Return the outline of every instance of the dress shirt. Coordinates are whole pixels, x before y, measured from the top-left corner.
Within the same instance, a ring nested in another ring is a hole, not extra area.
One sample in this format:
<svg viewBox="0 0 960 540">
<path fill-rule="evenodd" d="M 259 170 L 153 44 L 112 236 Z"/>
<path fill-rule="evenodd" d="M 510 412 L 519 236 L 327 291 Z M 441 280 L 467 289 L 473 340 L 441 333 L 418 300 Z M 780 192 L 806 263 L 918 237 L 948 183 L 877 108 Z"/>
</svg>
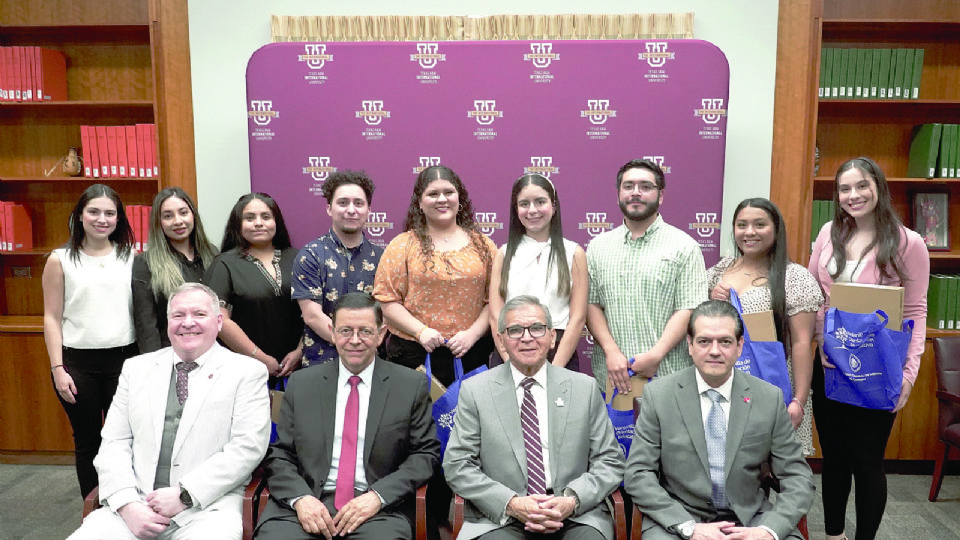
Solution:
<svg viewBox="0 0 960 540">
<path fill-rule="evenodd" d="M 345 410 L 350 391 L 349 379 L 353 374 L 340 364 L 338 372 L 338 376 L 334 435 L 332 456 L 330 470 L 323 489 L 323 493 L 334 493 L 336 489 L 337 474 L 340 457 Z M 371 387 L 372 376 L 374 368 L 374 361 L 358 375 L 362 381 L 357 385 L 359 401 L 357 451 L 355 482 L 355 490 L 367 492 L 368 486 L 365 475 L 365 465 L 363 459 L 363 453 Z"/>
<path fill-rule="evenodd" d="M 536 382 L 530 389 L 537 411 L 537 416 L 539 425 L 545 481 L 545 486 L 548 490 L 553 488 L 550 467 L 550 459 L 547 399 L 546 393 L 547 373 L 544 365 L 532 377 Z M 521 383 L 527 376 L 520 372 L 511 362 L 510 367 L 514 379 L 518 410 L 522 408 L 524 390 Z M 520 495 L 526 496 L 526 493 Z"/>
</svg>

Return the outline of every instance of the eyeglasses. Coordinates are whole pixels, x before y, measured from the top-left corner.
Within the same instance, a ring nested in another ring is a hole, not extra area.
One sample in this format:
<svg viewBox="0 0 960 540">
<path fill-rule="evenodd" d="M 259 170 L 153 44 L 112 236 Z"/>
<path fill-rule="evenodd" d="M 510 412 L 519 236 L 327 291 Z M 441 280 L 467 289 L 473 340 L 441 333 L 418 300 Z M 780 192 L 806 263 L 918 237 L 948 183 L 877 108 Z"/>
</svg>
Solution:
<svg viewBox="0 0 960 540">
<path fill-rule="evenodd" d="M 532 338 L 540 338 L 545 336 L 547 332 L 547 325 L 540 323 L 535 323 L 528 326 L 521 326 L 517 325 L 506 327 L 505 334 L 511 339 L 521 339 L 525 332 L 528 332 Z"/>
<path fill-rule="evenodd" d="M 653 192 L 657 190 L 658 186 L 655 184 L 647 182 L 642 182 L 636 183 L 627 181 L 621 183 L 621 190 L 627 192 L 633 192 L 636 188 L 642 193 L 648 194 Z"/>
<path fill-rule="evenodd" d="M 373 329 L 364 327 L 354 330 L 353 328 L 345 327 L 334 329 L 334 333 L 341 339 L 351 339 L 354 335 L 358 335 L 361 340 L 370 340 L 376 335 L 376 331 Z"/>
</svg>

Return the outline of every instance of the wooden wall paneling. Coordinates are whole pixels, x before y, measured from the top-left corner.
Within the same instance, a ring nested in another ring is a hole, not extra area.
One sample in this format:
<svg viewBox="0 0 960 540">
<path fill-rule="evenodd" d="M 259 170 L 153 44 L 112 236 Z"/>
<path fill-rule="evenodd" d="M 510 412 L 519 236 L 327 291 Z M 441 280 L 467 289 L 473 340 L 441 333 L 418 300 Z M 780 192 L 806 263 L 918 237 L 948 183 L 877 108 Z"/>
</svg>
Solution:
<svg viewBox="0 0 960 540">
<path fill-rule="evenodd" d="M 148 16 L 148 7 L 145 1 L 119 0 L 27 0 L 25 1 L 8 1 L 0 2 L 0 25 L 34 25 L 107 24 L 145 24 Z"/>
<path fill-rule="evenodd" d="M 4 313 L 13 316 L 41 316 L 43 300 L 41 279 L 46 257 L 31 253 L 22 255 L 6 254 L 0 258 L 1 265 L 5 307 Z M 18 276 L 17 271 L 26 268 L 29 272 L 29 276 Z M 38 305 L 41 309 L 37 311 Z"/>
<path fill-rule="evenodd" d="M 189 49 L 189 31 L 186 0 L 153 0 L 151 12 L 152 53 L 156 84 L 156 120 L 160 146 L 159 150 L 162 187 L 178 186 L 185 190 L 196 200 L 196 176 L 194 126 L 192 103 L 192 88 Z"/>
<path fill-rule="evenodd" d="M 960 20 L 960 2 L 954 0 L 828 0 L 824 4 L 824 18 L 836 19 L 899 19 Z"/>
<path fill-rule="evenodd" d="M 789 254 L 794 261 L 805 263 L 809 253 L 809 229 L 811 225 L 814 138 L 811 134 L 816 120 L 816 86 L 819 80 L 816 75 L 819 63 L 819 16 L 822 0 L 780 0 L 779 9 L 777 62 L 770 198 L 780 209 L 785 219 L 789 245 Z"/>
<path fill-rule="evenodd" d="M 899 413 L 900 431 L 898 455 L 900 459 L 923 460 L 933 460 L 937 458 L 938 450 L 938 439 L 937 426 L 938 404 L 935 396 L 937 387 L 935 362 L 931 339 L 927 339 L 925 348 L 921 361 L 918 377 L 907 404 Z"/>
<path fill-rule="evenodd" d="M 42 333 L 18 332 L 0 332 L 0 359 L 4 376 L 0 380 L 0 394 L 3 398 L 0 402 L 0 451 L 73 451 L 72 432 L 67 418 L 55 395 L 49 372 L 49 365 Z"/>
</svg>

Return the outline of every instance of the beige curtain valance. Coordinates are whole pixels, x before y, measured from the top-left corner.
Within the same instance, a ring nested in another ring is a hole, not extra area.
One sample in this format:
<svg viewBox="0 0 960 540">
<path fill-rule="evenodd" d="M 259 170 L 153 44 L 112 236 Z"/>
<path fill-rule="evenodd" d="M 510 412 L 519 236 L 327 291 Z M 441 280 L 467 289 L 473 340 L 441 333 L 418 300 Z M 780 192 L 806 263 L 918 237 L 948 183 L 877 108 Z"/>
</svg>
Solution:
<svg viewBox="0 0 960 540">
<path fill-rule="evenodd" d="M 453 16 L 291 16 L 271 15 L 271 42 L 328 41 L 427 41 L 569 39 L 689 39 L 694 37 L 694 13 L 666 13 L 662 14 L 576 14 L 550 15 L 497 15 L 481 17 Z"/>
</svg>

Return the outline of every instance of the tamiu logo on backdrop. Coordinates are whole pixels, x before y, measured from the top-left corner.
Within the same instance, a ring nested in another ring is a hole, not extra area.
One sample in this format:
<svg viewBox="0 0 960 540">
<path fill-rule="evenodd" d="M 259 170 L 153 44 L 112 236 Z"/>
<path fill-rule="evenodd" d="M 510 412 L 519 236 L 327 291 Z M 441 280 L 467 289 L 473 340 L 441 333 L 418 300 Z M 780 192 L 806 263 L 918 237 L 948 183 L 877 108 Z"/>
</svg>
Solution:
<svg viewBox="0 0 960 540">
<path fill-rule="evenodd" d="M 694 110 L 694 114 L 702 119 L 704 126 L 700 128 L 698 134 L 705 140 L 719 140 L 723 134 L 722 128 L 718 125 L 722 117 L 727 116 L 727 111 L 724 107 L 724 98 L 701 98 L 701 107 Z"/>
<path fill-rule="evenodd" d="M 718 220 L 718 214 L 715 212 L 695 212 L 697 222 L 688 224 L 688 230 L 694 230 L 697 236 L 695 238 L 703 251 L 706 252 L 718 249 L 718 242 L 715 236 L 720 227 Z"/>
<path fill-rule="evenodd" d="M 327 45 L 323 43 L 306 43 L 304 46 L 304 54 L 297 54 L 297 61 L 305 63 L 309 71 L 304 76 L 304 80 L 309 84 L 324 84 L 328 78 L 321 70 L 327 61 L 333 61 L 333 54 L 326 54 Z"/>
<path fill-rule="evenodd" d="M 387 221 L 387 212 L 369 212 L 367 221 L 364 225 L 365 230 L 370 237 L 370 241 L 374 244 L 380 247 L 384 247 L 388 244 L 387 239 L 383 238 L 385 231 L 394 229 L 394 223 Z"/>
<path fill-rule="evenodd" d="M 367 127 L 361 134 L 367 140 L 382 140 L 386 133 L 380 126 L 385 118 L 391 118 L 391 111 L 384 109 L 384 101 L 376 99 L 361 100 L 362 110 L 355 111 L 355 117 L 362 119 Z"/>
<path fill-rule="evenodd" d="M 503 224 L 497 221 L 497 212 L 475 212 L 475 218 L 476 224 L 482 233 L 489 237 L 497 230 L 503 228 Z"/>
<path fill-rule="evenodd" d="M 665 175 L 670 174 L 672 168 L 668 165 L 665 165 L 665 160 L 664 156 L 642 156 L 642 159 L 650 161 L 654 163 L 659 166 Z"/>
<path fill-rule="evenodd" d="M 550 180 L 552 173 L 559 173 L 559 168 L 553 165 L 553 157 L 549 156 L 536 156 L 531 158 L 531 165 L 524 168 L 524 174 L 538 174 Z"/>
<path fill-rule="evenodd" d="M 272 140 L 275 135 L 274 131 L 268 127 L 272 120 L 280 116 L 279 112 L 273 109 L 273 100 L 258 99 L 250 101 L 250 108 L 247 114 L 254 121 L 250 131 L 250 136 L 257 141 L 267 141 Z"/>
<path fill-rule="evenodd" d="M 613 228 L 613 224 L 606 221 L 608 215 L 604 212 L 585 212 L 586 222 L 578 223 L 578 229 L 583 230 L 585 229 L 591 237 L 595 237 L 604 232 Z"/>
<path fill-rule="evenodd" d="M 644 43 L 645 51 L 638 54 L 639 61 L 646 62 L 648 67 L 647 71 L 644 75 L 644 79 L 648 82 L 653 83 L 659 83 L 666 82 L 669 78 L 669 72 L 665 69 L 667 61 L 675 59 L 675 53 L 668 50 L 668 42 L 664 41 L 648 41 Z"/>
<path fill-rule="evenodd" d="M 323 183 L 331 173 L 336 171 L 336 167 L 330 166 L 330 157 L 326 156 L 309 156 L 307 159 L 308 166 L 302 167 L 302 174 L 309 175 L 313 182 L 307 190 L 315 195 L 322 196 L 322 187 Z"/>
<path fill-rule="evenodd" d="M 473 102 L 474 110 L 467 110 L 467 117 L 472 118 L 481 126 L 473 132 L 477 141 L 494 140 L 498 134 L 494 128 L 490 127 L 497 118 L 502 118 L 504 115 L 503 111 L 497 110 L 497 101 L 494 99 L 475 99 Z"/>
<path fill-rule="evenodd" d="M 424 170 L 429 167 L 433 166 L 437 166 L 441 164 L 441 158 L 438 156 L 419 156 L 419 166 L 413 166 L 413 173 L 418 175 Z"/>
<path fill-rule="evenodd" d="M 580 111 L 580 118 L 588 118 L 593 127 L 589 127 L 586 133 L 588 138 L 594 140 L 605 140 L 610 134 L 606 125 L 609 119 L 617 116 L 617 111 L 610 108 L 610 100 L 601 98 L 587 100 L 587 109 Z"/>
<path fill-rule="evenodd" d="M 440 80 L 440 74 L 435 70 L 439 62 L 446 62 L 446 54 L 439 52 L 439 44 L 434 42 L 421 42 L 415 44 L 417 53 L 410 54 L 410 61 L 419 63 L 421 70 L 416 77 L 421 84 L 437 84 Z"/>
<path fill-rule="evenodd" d="M 530 53 L 523 54 L 523 61 L 530 61 L 535 71 L 530 75 L 530 79 L 535 83 L 551 83 L 555 77 L 548 69 L 552 62 L 560 60 L 560 55 L 553 52 L 553 42 L 536 42 L 529 44 L 530 48 Z"/>
</svg>

